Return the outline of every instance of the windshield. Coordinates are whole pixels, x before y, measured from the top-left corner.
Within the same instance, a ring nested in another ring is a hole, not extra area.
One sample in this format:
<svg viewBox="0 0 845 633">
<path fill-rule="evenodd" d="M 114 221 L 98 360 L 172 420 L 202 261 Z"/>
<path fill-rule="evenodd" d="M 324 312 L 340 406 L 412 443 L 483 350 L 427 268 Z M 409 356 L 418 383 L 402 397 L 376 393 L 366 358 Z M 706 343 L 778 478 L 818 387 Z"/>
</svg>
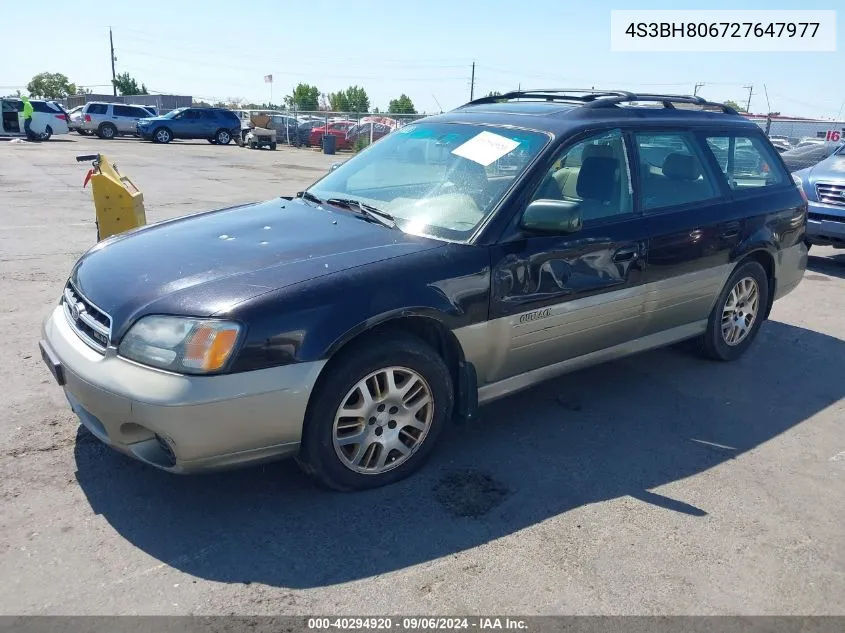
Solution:
<svg viewBox="0 0 845 633">
<path fill-rule="evenodd" d="M 344 163 L 307 190 L 322 200 L 333 198 L 353 199 L 372 206 L 394 217 L 399 228 L 406 232 L 464 242 L 493 209 L 511 185 L 550 140 L 547 134 L 516 129 L 451 123 L 421 123 L 408 125 L 386 136 L 352 159 Z"/>
</svg>

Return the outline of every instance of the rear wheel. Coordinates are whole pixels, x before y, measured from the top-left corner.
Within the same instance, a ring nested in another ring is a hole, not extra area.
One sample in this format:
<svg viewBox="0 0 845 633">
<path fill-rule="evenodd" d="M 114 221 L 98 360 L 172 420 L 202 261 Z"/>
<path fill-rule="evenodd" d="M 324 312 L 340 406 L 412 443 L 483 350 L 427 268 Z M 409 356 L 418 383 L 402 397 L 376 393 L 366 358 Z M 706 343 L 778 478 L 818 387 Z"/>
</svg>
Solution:
<svg viewBox="0 0 845 633">
<path fill-rule="evenodd" d="M 99 126 L 97 133 L 101 139 L 112 140 L 117 134 L 117 129 L 113 124 L 109 123 L 105 123 Z"/>
<path fill-rule="evenodd" d="M 439 434 L 452 412 L 454 395 L 450 374 L 441 357 L 423 341 L 409 334 L 397 333 L 363 340 L 349 349 L 327 369 L 311 399 L 305 421 L 302 446 L 298 460 L 304 470 L 325 485 L 340 490 L 358 490 L 378 487 L 396 482 L 410 475 L 422 465 L 432 450 Z"/>
<path fill-rule="evenodd" d="M 717 360 L 729 361 L 740 358 L 751 345 L 763 322 L 768 304 L 769 283 L 766 273 L 762 266 L 756 261 L 749 261 L 739 266 L 731 276 L 723 289 L 709 318 L 707 329 L 702 339 L 702 350 L 705 356 Z"/>
<path fill-rule="evenodd" d="M 47 126 L 45 130 L 41 135 L 41 140 L 44 141 L 48 141 L 52 137 L 53 131 L 51 127 Z"/>
<path fill-rule="evenodd" d="M 228 145 L 232 138 L 230 133 L 228 130 L 220 129 L 215 135 L 215 140 L 217 144 L 224 145 Z"/>
<path fill-rule="evenodd" d="M 159 128 L 154 131 L 153 137 L 153 141 L 159 143 L 169 143 L 172 139 L 172 133 L 166 128 Z"/>
<path fill-rule="evenodd" d="M 276 150 L 277 146 L 277 143 L 275 142 L 271 142 L 269 146 L 270 149 L 272 150 Z"/>
</svg>

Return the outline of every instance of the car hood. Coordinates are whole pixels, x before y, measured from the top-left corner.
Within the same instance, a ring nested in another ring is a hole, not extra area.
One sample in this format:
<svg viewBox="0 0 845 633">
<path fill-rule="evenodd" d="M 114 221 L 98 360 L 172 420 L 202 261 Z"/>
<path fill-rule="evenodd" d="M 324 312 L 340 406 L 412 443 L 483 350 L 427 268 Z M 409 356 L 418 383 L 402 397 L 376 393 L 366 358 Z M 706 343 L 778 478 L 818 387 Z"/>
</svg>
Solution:
<svg viewBox="0 0 845 633">
<path fill-rule="evenodd" d="M 810 182 L 813 183 L 818 180 L 826 180 L 841 181 L 845 180 L 845 155 L 834 155 L 803 171 L 798 175 L 806 175 Z"/>
<path fill-rule="evenodd" d="M 148 226 L 104 240 L 83 256 L 72 270 L 71 280 L 82 294 L 112 317 L 114 336 L 119 337 L 126 326 L 142 315 L 155 313 L 206 316 L 228 311 L 238 304 L 262 294 L 311 279 L 387 259 L 442 246 L 443 242 L 407 234 L 364 219 L 348 212 L 294 200 L 280 199 L 192 215 Z"/>
</svg>

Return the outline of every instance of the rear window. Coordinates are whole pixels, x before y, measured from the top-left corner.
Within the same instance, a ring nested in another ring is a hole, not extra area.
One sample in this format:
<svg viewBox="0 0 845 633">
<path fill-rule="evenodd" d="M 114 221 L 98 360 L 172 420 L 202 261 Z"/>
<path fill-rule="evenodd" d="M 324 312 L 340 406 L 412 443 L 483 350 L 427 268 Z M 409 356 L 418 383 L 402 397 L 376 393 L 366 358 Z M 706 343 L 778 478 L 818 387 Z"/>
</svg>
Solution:
<svg viewBox="0 0 845 633">
<path fill-rule="evenodd" d="M 731 189 L 735 191 L 752 190 L 762 187 L 775 186 L 785 183 L 788 177 L 780 165 L 773 151 L 761 138 L 754 135 L 715 135 L 706 137 L 707 144 L 714 155 Z"/>
<path fill-rule="evenodd" d="M 85 113 L 90 114 L 107 114 L 108 108 L 108 104 L 87 104 L 84 110 Z"/>
<path fill-rule="evenodd" d="M 50 104 L 46 102 L 40 101 L 31 101 L 31 103 L 35 112 L 48 113 L 54 114 L 57 113 L 61 113 L 61 110 L 57 107 Z"/>
</svg>

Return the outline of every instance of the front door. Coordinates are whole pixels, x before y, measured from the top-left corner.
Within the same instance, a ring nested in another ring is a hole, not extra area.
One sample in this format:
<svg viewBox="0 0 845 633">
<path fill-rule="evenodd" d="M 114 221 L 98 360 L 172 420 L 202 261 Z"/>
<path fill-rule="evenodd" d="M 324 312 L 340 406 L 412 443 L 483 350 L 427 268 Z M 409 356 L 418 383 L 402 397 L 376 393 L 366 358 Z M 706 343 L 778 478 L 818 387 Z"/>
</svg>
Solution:
<svg viewBox="0 0 845 633">
<path fill-rule="evenodd" d="M 486 384 L 623 343 L 638 336 L 643 305 L 643 282 L 648 243 L 646 221 L 634 212 L 628 154 L 623 136 L 618 129 L 597 134 L 563 150 L 531 199 L 573 200 L 579 204 L 583 227 L 572 234 L 525 234 L 492 247 L 491 334 L 499 351 L 478 368 L 480 384 Z"/>
</svg>

